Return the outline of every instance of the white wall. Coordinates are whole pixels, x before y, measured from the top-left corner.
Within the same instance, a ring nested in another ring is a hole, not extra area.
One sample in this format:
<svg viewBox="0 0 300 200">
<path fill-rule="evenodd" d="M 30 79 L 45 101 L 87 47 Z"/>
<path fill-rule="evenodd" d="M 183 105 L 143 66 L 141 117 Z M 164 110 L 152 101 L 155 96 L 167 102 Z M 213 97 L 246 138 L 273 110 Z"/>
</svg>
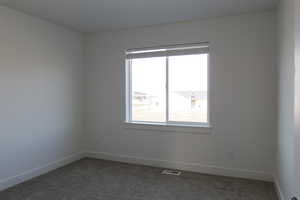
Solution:
<svg viewBox="0 0 300 200">
<path fill-rule="evenodd" d="M 294 172 L 293 168 L 294 154 L 294 147 L 293 143 L 294 139 L 294 10 L 294 0 L 281 1 L 279 13 L 279 83 L 279 91 L 278 136 L 278 161 L 277 165 L 278 169 L 278 181 L 284 197 L 287 199 L 291 197 L 292 193 L 293 180 Z"/>
<path fill-rule="evenodd" d="M 300 86 L 295 81 L 295 60 L 296 56 L 295 51 L 296 46 L 295 39 L 295 35 L 300 33 L 300 32 L 295 32 L 295 20 L 297 19 L 295 14 L 297 10 L 296 7 L 295 0 L 282 0 L 279 6 L 279 32 L 278 36 L 279 42 L 279 94 L 278 133 L 278 137 L 277 168 L 278 166 L 277 175 L 277 183 L 282 193 L 282 199 L 289 199 L 298 192 L 300 187 L 295 185 L 295 181 L 297 181 L 296 174 L 297 171 L 295 167 L 295 159 L 299 154 L 296 149 L 298 147 L 294 144 L 297 144 L 295 136 L 295 112 L 299 102 L 297 94 Z"/>
<path fill-rule="evenodd" d="M 87 124 L 89 137 L 88 146 L 92 156 L 159 165 L 166 165 L 206 172 L 265 179 L 270 179 L 273 172 L 276 131 L 276 106 L 277 102 L 276 81 L 276 17 L 275 12 L 265 12 L 267 13 L 254 14 L 156 26 L 126 30 L 115 32 L 107 32 L 90 35 L 87 41 L 87 109 Z M 129 48 L 134 48 L 161 45 L 200 42 L 209 41 L 211 45 L 211 113 L 213 130 L 210 134 L 153 131 L 125 129 L 122 125 L 124 118 L 124 51 Z"/>
<path fill-rule="evenodd" d="M 0 7 L 0 114 L 0 190 L 6 187 L 50 168 L 71 160 L 75 154 L 81 151 L 81 117 L 82 111 L 81 107 L 82 91 L 82 39 L 81 35 L 63 28 L 9 9 L 4 7 Z M 48 165 L 50 163 L 55 165 Z"/>
<path fill-rule="evenodd" d="M 295 119 L 296 127 L 294 144 L 295 148 L 295 186 L 294 190 L 295 192 L 295 196 L 296 194 L 299 200 L 300 196 L 300 12 L 299 14 L 300 6 L 300 1 L 296 1 L 295 4 L 295 42 L 295 62 L 296 66 L 295 83 Z"/>
</svg>

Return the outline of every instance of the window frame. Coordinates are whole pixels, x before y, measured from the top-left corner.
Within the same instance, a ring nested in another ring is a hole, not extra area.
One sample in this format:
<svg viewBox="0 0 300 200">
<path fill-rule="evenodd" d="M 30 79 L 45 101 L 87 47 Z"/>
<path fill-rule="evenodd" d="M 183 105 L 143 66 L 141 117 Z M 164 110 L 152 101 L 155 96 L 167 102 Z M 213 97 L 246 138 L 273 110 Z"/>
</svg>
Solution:
<svg viewBox="0 0 300 200">
<path fill-rule="evenodd" d="M 166 58 L 166 98 L 166 109 L 165 107 L 166 122 L 144 121 L 140 121 L 132 120 L 132 63 L 132 58 L 125 57 L 125 97 L 126 98 L 125 103 L 125 122 L 126 124 L 158 126 L 182 127 L 194 127 L 207 128 L 211 128 L 210 100 L 210 52 L 208 43 L 200 43 L 196 44 L 172 45 L 171 48 L 179 46 L 183 48 L 188 47 L 192 48 L 195 45 L 204 45 L 208 49 L 200 53 L 193 53 L 196 54 L 207 54 L 207 122 L 194 122 L 172 121 L 169 120 L 169 57 L 173 55 L 166 54 L 161 56 Z M 130 50 L 126 50 L 126 55 L 128 51 L 145 51 L 153 50 L 156 54 L 156 50 L 164 48 L 169 48 L 170 46 L 165 47 L 155 47 L 138 49 Z M 186 54 L 177 54 L 180 55 L 193 55 L 186 52 Z M 182 49 L 179 51 L 184 52 Z"/>
</svg>

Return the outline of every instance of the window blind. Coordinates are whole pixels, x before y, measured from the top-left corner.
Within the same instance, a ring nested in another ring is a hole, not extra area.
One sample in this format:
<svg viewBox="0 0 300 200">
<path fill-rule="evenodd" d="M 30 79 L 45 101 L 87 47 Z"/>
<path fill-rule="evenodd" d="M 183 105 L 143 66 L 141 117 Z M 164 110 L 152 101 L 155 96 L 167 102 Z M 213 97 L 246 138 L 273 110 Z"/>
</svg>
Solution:
<svg viewBox="0 0 300 200">
<path fill-rule="evenodd" d="M 130 49 L 126 51 L 126 58 L 129 59 L 139 58 L 160 57 L 172 56 L 181 55 L 204 54 L 209 53 L 209 43 L 199 43 L 197 44 L 185 44 L 175 45 L 163 46 L 146 48 L 136 49 Z"/>
</svg>

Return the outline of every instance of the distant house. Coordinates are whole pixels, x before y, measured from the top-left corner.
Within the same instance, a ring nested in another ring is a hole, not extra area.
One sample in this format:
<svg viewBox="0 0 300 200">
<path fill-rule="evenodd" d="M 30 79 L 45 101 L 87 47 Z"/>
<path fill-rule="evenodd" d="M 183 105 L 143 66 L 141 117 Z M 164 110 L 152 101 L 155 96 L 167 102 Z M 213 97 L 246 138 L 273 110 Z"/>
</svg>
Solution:
<svg viewBox="0 0 300 200">
<path fill-rule="evenodd" d="M 183 108 L 188 109 L 188 108 L 195 109 L 199 109 L 202 107 L 206 106 L 207 96 L 207 91 L 175 91 L 173 94 L 173 99 L 177 99 L 176 103 L 175 101 L 174 103 L 174 107 L 176 104 L 176 108 L 179 109 Z M 181 100 L 181 103 L 177 103 L 180 102 Z"/>
<path fill-rule="evenodd" d="M 149 106 L 158 105 L 156 104 L 160 101 L 155 101 L 156 97 L 152 95 L 146 93 L 134 91 L 133 94 L 133 99 L 132 97 L 133 102 L 132 102 L 135 107 L 135 108 Z"/>
</svg>

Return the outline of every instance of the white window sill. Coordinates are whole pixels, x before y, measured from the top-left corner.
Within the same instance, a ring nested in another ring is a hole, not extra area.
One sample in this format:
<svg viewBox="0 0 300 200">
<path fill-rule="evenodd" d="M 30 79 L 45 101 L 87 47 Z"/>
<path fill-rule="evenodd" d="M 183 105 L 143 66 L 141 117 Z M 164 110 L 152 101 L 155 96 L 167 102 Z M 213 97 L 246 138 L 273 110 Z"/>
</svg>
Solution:
<svg viewBox="0 0 300 200">
<path fill-rule="evenodd" d="M 150 123 L 128 122 L 124 122 L 123 127 L 123 128 L 128 129 L 141 130 L 145 130 L 161 132 L 177 132 L 182 133 L 209 134 L 212 132 L 212 127 L 207 125 L 203 125 L 185 124 L 175 124 L 155 123 Z"/>
</svg>

